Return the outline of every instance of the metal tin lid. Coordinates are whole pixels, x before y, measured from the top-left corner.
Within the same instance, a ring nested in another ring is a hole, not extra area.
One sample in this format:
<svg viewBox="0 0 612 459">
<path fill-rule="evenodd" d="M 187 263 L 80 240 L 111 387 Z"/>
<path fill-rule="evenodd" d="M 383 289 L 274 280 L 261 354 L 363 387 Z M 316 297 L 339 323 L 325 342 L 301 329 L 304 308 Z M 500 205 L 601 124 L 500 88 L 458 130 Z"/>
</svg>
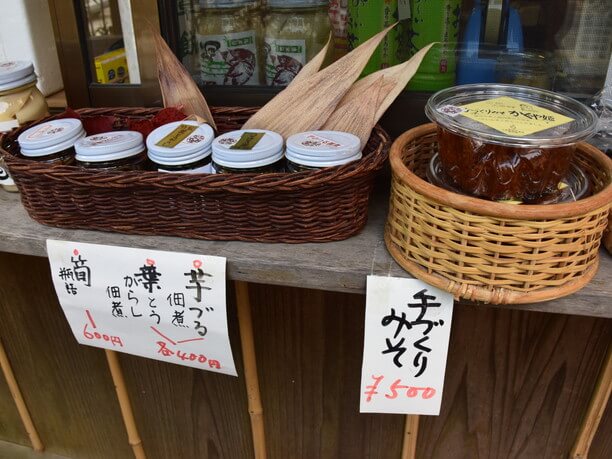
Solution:
<svg viewBox="0 0 612 459">
<path fill-rule="evenodd" d="M 483 142 L 509 146 L 530 147 L 552 147 L 570 145 L 588 138 L 595 133 L 597 122 L 597 116 L 591 109 L 572 98 L 537 88 L 505 84 L 474 84 L 452 87 L 438 92 L 428 99 L 425 111 L 430 120 L 450 131 Z"/>
<path fill-rule="evenodd" d="M 212 159 L 215 163 L 225 167 L 239 169 L 247 169 L 261 167 L 278 162 L 283 156 L 283 137 L 277 133 L 270 131 L 258 129 L 250 129 L 229 132 L 217 137 L 212 144 Z M 261 133 L 264 135 L 249 149 L 233 149 L 232 147 L 242 139 L 245 134 L 256 134 Z"/>
<path fill-rule="evenodd" d="M 348 133 L 336 131 L 310 131 L 293 135 L 287 139 L 286 154 L 286 158 L 294 163 L 312 167 L 330 167 L 345 164 L 362 158 L 362 154 L 360 148 L 360 139 L 355 135 Z"/>
<path fill-rule="evenodd" d="M 36 125 L 22 132 L 17 139 L 23 156 L 32 157 L 40 157 L 56 153 L 72 147 L 77 141 L 85 136 L 85 132 L 80 119 L 70 118 L 64 118 L 50 121 Z"/>
<path fill-rule="evenodd" d="M 211 147 L 214 137 L 214 132 L 211 126 L 207 124 L 201 124 L 195 121 L 178 121 L 161 126 L 150 133 L 146 140 L 147 149 L 149 158 L 158 164 L 169 165 L 182 165 L 199 161 L 211 154 Z M 181 125 L 192 126 L 196 130 L 189 130 L 181 134 L 180 129 Z M 168 138 L 174 131 L 178 137 L 170 139 Z M 159 145 L 161 143 L 168 146 Z"/>
<path fill-rule="evenodd" d="M 0 85 L 5 85 L 25 79 L 33 75 L 35 80 L 33 63 L 26 61 L 19 61 L 0 61 Z"/>
<path fill-rule="evenodd" d="M 76 151 L 76 160 L 83 162 L 104 162 L 122 159 L 137 155 L 145 150 L 145 146 L 142 134 L 135 131 L 114 131 L 106 133 L 93 135 L 79 140 L 74 146 Z"/>
<path fill-rule="evenodd" d="M 238 8 L 248 6 L 255 6 L 257 1 L 251 0 L 200 0 L 200 7 L 213 9 L 216 8 Z"/>
</svg>

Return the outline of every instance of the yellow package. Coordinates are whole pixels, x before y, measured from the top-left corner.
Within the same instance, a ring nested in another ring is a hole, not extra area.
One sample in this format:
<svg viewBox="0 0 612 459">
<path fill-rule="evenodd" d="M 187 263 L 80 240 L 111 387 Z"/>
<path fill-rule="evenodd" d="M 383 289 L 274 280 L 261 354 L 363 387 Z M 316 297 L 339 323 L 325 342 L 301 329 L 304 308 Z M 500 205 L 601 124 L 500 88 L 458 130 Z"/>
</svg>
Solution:
<svg viewBox="0 0 612 459">
<path fill-rule="evenodd" d="M 129 83 L 129 77 L 126 57 L 124 47 L 95 57 L 94 62 L 95 63 L 96 77 L 98 83 L 106 84 L 111 83 Z"/>
</svg>

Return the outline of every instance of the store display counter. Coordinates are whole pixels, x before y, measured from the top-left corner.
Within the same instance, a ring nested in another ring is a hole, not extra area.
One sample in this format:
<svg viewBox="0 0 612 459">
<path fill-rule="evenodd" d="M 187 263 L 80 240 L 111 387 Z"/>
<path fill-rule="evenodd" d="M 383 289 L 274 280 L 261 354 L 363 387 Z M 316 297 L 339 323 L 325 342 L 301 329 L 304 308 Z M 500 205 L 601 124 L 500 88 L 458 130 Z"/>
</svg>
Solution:
<svg viewBox="0 0 612 459">
<path fill-rule="evenodd" d="M 0 193 L 0 335 L 36 428 L 47 451 L 70 458 L 133 458 L 103 350 L 77 345 L 63 315 L 51 283 L 45 247 L 47 238 L 227 257 L 229 280 L 248 281 L 265 431 L 265 446 L 268 458 L 402 458 L 406 416 L 359 413 L 359 403 L 366 277 L 370 274 L 410 277 L 389 256 L 382 238 L 387 204 L 384 192 L 373 195 L 368 224 L 360 234 L 343 242 L 297 245 L 207 241 L 52 228 L 33 222 L 21 205 L 18 194 Z M 612 256 L 602 251 L 599 271 L 589 286 L 565 298 L 537 304 L 498 306 L 457 303 L 453 319 L 441 416 L 420 416 L 416 458 L 481 457 L 567 457 L 579 438 L 585 440 L 581 426 L 591 417 L 588 409 L 605 366 L 612 333 L 609 319 L 612 315 Z M 239 377 L 235 378 L 123 354 L 119 354 L 140 435 L 148 458 L 233 458 L 254 457 L 233 284 L 228 282 L 228 309 L 230 336 Z M 0 458 L 3 442 L 30 445 L 4 380 L 0 377 Z M 589 443 L 589 459 L 612 456 L 612 414 L 608 408 Z"/>
</svg>

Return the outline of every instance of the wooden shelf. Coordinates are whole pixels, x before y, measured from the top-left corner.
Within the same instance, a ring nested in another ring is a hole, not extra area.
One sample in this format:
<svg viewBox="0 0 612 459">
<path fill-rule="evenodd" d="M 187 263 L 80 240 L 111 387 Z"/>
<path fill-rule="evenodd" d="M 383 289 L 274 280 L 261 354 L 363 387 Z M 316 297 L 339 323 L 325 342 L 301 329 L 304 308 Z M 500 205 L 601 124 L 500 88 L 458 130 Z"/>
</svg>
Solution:
<svg viewBox="0 0 612 459">
<path fill-rule="evenodd" d="M 383 230 L 387 209 L 387 198 L 385 193 L 376 194 L 372 200 L 368 224 L 360 234 L 345 241 L 330 243 L 304 244 L 299 245 L 206 241 L 167 237 L 131 235 L 93 231 L 59 229 L 41 225 L 31 219 L 21 204 L 18 194 L 0 191 L 0 251 L 46 257 L 46 239 L 55 239 L 182 252 L 188 252 L 227 257 L 228 263 L 228 275 L 230 279 L 258 283 L 362 294 L 365 292 L 366 276 L 370 274 L 411 277 L 393 261 L 386 249 L 383 239 Z M 593 281 L 579 292 L 558 300 L 528 305 L 498 306 L 504 308 L 612 318 L 612 285 L 610 281 L 612 273 L 612 257 L 602 250 L 599 271 Z"/>
</svg>

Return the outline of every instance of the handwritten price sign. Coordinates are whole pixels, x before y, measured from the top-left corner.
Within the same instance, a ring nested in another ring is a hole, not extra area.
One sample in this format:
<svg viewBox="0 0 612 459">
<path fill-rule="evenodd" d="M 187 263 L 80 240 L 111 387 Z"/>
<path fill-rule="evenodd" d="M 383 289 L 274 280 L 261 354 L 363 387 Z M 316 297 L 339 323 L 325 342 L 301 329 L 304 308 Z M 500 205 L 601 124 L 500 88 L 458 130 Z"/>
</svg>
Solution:
<svg viewBox="0 0 612 459">
<path fill-rule="evenodd" d="M 61 241 L 47 240 L 47 248 L 54 285 L 61 305 L 77 341 L 82 344 L 119 351 L 154 359 L 236 376 L 236 372 L 227 331 L 225 258 Z"/>
<path fill-rule="evenodd" d="M 367 282 L 364 352 L 362 371 L 360 412 L 438 415 L 440 410 L 453 307 L 453 295 L 415 279 L 404 279 L 387 277 L 369 276 Z"/>
</svg>

